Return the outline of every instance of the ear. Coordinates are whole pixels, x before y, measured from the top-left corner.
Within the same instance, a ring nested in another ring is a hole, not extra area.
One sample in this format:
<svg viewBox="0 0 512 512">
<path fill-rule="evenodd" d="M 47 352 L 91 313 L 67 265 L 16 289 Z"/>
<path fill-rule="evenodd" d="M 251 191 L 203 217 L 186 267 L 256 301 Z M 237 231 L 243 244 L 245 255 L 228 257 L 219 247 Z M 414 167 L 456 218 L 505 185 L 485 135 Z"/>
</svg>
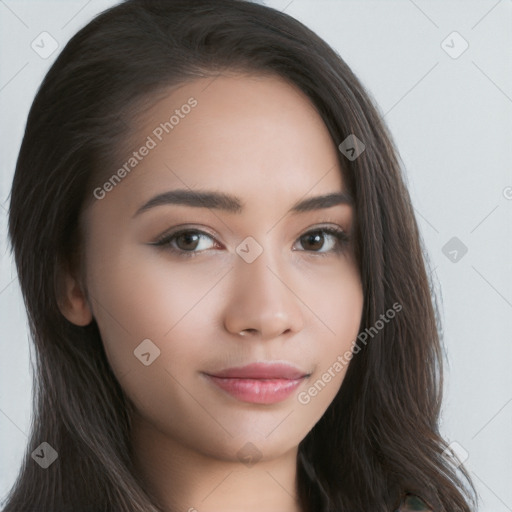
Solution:
<svg viewBox="0 0 512 512">
<path fill-rule="evenodd" d="M 66 319 L 75 325 L 84 326 L 88 325 L 93 319 L 92 312 L 85 293 L 81 284 L 70 272 L 64 272 L 60 280 L 60 285 L 58 288 L 58 305 L 61 312 Z"/>
</svg>

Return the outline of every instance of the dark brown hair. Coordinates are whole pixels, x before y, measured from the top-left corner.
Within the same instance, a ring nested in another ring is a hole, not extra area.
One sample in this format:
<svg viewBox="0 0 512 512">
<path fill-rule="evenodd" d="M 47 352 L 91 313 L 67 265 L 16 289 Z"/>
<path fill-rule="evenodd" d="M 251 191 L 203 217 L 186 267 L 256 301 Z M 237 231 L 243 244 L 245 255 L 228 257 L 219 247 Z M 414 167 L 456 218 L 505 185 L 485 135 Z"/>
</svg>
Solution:
<svg viewBox="0 0 512 512">
<path fill-rule="evenodd" d="M 297 463 L 299 499 L 304 512 L 388 512 L 395 509 L 407 491 L 419 495 L 438 512 L 471 512 L 475 491 L 465 467 L 452 465 L 442 452 L 448 447 L 438 430 L 443 384 L 441 330 L 428 265 L 402 172 L 397 150 L 370 96 L 339 55 L 314 33 L 292 17 L 271 8 L 241 0 L 129 0 L 100 14 L 69 41 L 46 75 L 31 107 L 16 167 L 10 202 L 9 232 L 36 351 L 33 424 L 22 468 L 5 504 L 4 512 L 36 511 L 55 512 L 155 512 L 162 510 L 134 473 L 129 443 L 131 405 L 109 367 L 96 321 L 82 328 L 67 321 L 58 308 L 60 278 L 64 265 L 74 269 L 80 260 L 79 216 L 92 197 L 92 184 L 101 182 L 101 174 L 113 168 L 114 150 L 124 149 L 144 103 L 171 86 L 235 69 L 280 76 L 299 87 L 310 99 L 322 117 L 336 146 L 352 133 L 364 142 L 366 150 L 354 161 L 339 153 L 345 186 L 355 199 L 355 242 L 364 295 L 361 330 L 374 325 L 395 302 L 401 304 L 402 310 L 353 357 L 338 395 L 300 445 Z M 32 460 L 30 453 L 45 440 L 60 453 L 57 461 L 44 471 Z"/>
</svg>

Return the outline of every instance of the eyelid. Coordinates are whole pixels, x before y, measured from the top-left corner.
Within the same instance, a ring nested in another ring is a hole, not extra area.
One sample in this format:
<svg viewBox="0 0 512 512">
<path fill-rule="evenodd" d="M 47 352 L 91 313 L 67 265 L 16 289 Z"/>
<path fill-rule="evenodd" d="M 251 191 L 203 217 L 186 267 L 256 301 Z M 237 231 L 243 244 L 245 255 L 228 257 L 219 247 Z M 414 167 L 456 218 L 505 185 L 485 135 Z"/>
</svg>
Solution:
<svg viewBox="0 0 512 512">
<path fill-rule="evenodd" d="M 221 244 L 218 241 L 218 235 L 210 232 L 206 229 L 202 227 L 201 228 L 191 225 L 186 224 L 184 225 L 175 226 L 158 237 L 151 245 L 163 245 L 168 240 L 172 237 L 178 236 L 183 233 L 193 232 L 201 235 L 205 235 L 213 239 L 217 244 Z"/>
</svg>

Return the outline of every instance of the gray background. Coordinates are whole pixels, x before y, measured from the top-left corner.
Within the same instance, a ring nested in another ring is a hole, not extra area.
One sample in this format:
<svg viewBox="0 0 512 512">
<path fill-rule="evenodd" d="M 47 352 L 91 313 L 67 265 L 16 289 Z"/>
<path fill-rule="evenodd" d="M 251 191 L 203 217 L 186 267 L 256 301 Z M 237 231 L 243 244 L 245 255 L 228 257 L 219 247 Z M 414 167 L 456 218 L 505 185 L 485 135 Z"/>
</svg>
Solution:
<svg viewBox="0 0 512 512">
<path fill-rule="evenodd" d="M 468 454 L 465 463 L 479 490 L 482 512 L 512 512 L 512 378 L 510 370 L 512 359 L 512 166 L 512 0 L 460 1 L 386 0 L 270 0 L 263 2 L 296 17 L 330 43 L 354 70 L 374 99 L 392 132 L 407 172 L 407 180 L 441 300 L 447 361 L 441 432 L 449 442 L 455 442 Z M 101 0 L 31 1 L 0 0 L 0 155 L 0 363 L 0 499 L 4 497 L 15 479 L 25 447 L 31 418 L 30 348 L 24 307 L 6 236 L 9 190 L 28 110 L 43 76 L 68 39 L 100 11 L 118 2 Z M 60 44 L 55 54 L 42 59 L 30 45 L 45 30 Z M 457 236 L 454 247 L 444 245 Z M 448 35 L 456 30 L 463 39 Z M 470 45 L 461 55 L 464 40 Z M 468 249 L 461 258 L 461 243 Z"/>
</svg>

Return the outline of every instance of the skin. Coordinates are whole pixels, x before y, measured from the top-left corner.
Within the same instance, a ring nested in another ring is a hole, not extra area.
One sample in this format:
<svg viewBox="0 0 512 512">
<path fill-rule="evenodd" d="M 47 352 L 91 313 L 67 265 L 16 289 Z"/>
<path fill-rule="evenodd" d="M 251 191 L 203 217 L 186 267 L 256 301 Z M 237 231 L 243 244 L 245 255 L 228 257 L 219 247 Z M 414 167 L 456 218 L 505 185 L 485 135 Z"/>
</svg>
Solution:
<svg viewBox="0 0 512 512">
<path fill-rule="evenodd" d="M 81 220 L 85 239 L 84 276 L 66 275 L 66 296 L 61 308 L 64 315 L 79 326 L 96 319 L 112 369 L 134 407 L 132 440 L 135 465 L 145 485 L 171 511 L 251 511 L 296 512 L 300 510 L 296 497 L 296 461 L 298 445 L 322 416 L 341 386 L 347 366 L 305 405 L 297 398 L 326 372 L 357 336 L 363 307 L 362 286 L 351 243 L 345 246 L 323 231 L 316 243 L 303 235 L 316 228 L 337 227 L 349 233 L 353 224 L 353 206 L 342 204 L 303 213 L 286 213 L 299 200 L 345 190 L 335 146 L 317 110 L 300 90 L 278 77 L 232 73 L 193 81 L 174 89 L 154 104 L 136 124 L 134 148 L 141 146 L 156 127 L 192 96 L 199 102 L 120 184 L 85 210 Z M 284 360 L 311 374 L 290 397 L 276 404 L 257 404 L 239 401 L 210 383 L 202 373 L 254 362 Z M 160 205 L 133 216 L 152 196 L 178 188 L 219 191 L 239 196 L 244 209 L 239 213 L 174 204 Z M 152 245 L 159 237 L 179 225 L 205 232 L 196 243 L 175 240 L 170 245 L 196 251 L 195 257 L 181 257 L 166 247 Z M 161 352 L 148 367 L 133 354 L 143 339 L 150 339 Z M 252 263 L 246 262 L 235 250 L 250 235 L 264 250 Z M 250 466 L 241 459 L 251 442 L 261 458 Z"/>
</svg>

